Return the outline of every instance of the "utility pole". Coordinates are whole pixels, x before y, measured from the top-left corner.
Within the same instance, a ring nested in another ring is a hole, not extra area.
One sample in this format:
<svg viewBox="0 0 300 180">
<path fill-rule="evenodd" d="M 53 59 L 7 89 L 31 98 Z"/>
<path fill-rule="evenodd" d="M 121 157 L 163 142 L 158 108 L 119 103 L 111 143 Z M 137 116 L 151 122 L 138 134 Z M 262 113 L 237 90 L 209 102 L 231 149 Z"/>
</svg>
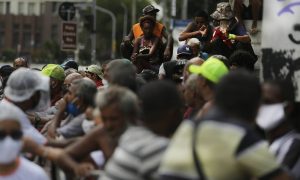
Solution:
<svg viewBox="0 0 300 180">
<path fill-rule="evenodd" d="M 123 7 L 124 11 L 124 15 L 123 30 L 123 37 L 127 35 L 127 31 L 128 17 L 128 9 L 126 5 L 122 2 L 121 5 Z"/>
<path fill-rule="evenodd" d="M 182 19 L 187 19 L 187 14 L 188 4 L 188 0 L 183 0 L 182 3 L 181 20 Z"/>
<path fill-rule="evenodd" d="M 92 64 L 96 64 L 96 37 L 97 39 L 96 32 L 96 27 L 97 23 L 96 18 L 97 20 L 96 16 L 97 12 L 96 14 L 96 9 L 97 3 L 96 5 L 96 0 L 93 0 L 92 8 L 93 18 L 93 26 L 91 36 L 91 56 Z"/>
<path fill-rule="evenodd" d="M 116 16 L 110 11 L 106 9 L 99 6 L 94 6 L 95 9 L 109 15 L 112 19 L 112 40 L 111 55 L 111 59 L 114 59 L 115 58 L 116 46 Z"/>
<path fill-rule="evenodd" d="M 132 23 L 130 24 L 135 24 L 136 22 L 136 0 L 132 0 Z"/>
</svg>

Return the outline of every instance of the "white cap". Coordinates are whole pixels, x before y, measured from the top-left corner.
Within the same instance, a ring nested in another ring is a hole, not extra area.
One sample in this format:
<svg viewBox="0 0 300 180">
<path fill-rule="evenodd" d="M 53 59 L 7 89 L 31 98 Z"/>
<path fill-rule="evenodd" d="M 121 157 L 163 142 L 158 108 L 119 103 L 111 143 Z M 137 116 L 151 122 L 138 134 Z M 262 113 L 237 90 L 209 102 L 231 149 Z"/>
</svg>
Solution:
<svg viewBox="0 0 300 180">
<path fill-rule="evenodd" d="M 41 74 L 41 72 L 29 69 L 23 68 L 19 68 L 11 74 L 7 82 L 7 85 L 4 91 L 5 96 L 10 100 L 14 102 L 22 102 L 31 98 L 35 92 L 39 91 L 41 92 L 41 96 L 40 101 L 36 110 L 37 111 L 41 109 L 44 109 L 48 107 L 50 103 L 50 81 L 49 77 L 47 77 Z"/>
</svg>

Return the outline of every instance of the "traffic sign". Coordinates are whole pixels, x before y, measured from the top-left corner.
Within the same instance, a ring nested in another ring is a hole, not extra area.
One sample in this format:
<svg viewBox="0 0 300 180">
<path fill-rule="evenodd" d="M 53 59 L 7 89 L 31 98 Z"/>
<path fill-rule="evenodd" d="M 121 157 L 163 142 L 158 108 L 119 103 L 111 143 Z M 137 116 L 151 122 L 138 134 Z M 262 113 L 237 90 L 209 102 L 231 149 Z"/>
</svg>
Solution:
<svg viewBox="0 0 300 180">
<path fill-rule="evenodd" d="M 62 32 L 61 45 L 61 49 L 66 51 L 75 50 L 76 50 L 77 40 L 77 24 L 74 22 L 62 22 Z"/>
<path fill-rule="evenodd" d="M 59 10 L 58 12 L 60 17 L 65 21 L 69 21 L 71 20 L 75 17 L 76 9 L 73 3 L 69 2 L 65 2 L 63 3 L 59 6 Z"/>
</svg>

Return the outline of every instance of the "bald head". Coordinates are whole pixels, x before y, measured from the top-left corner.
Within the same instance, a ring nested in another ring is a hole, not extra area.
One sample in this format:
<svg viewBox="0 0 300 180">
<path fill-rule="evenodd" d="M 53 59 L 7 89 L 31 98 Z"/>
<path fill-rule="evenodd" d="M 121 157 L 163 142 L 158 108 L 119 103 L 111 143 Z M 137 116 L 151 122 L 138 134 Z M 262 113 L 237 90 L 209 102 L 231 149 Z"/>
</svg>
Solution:
<svg viewBox="0 0 300 180">
<path fill-rule="evenodd" d="M 184 68 L 183 75 L 184 76 L 183 79 L 183 83 L 185 83 L 188 78 L 190 74 L 188 70 L 189 66 L 193 64 L 194 65 L 200 65 L 205 62 L 204 61 L 202 58 L 198 57 L 195 57 L 193 58 L 187 62 Z"/>
<path fill-rule="evenodd" d="M 71 84 L 74 80 L 78 79 L 82 79 L 83 77 L 81 74 L 77 73 L 72 73 L 68 75 L 65 79 L 64 84 Z"/>
<path fill-rule="evenodd" d="M 27 60 L 25 58 L 19 57 L 20 58 L 16 58 L 13 63 L 13 67 L 16 69 L 20 68 L 21 67 L 22 67 L 28 68 L 29 67 L 28 64 Z"/>
</svg>

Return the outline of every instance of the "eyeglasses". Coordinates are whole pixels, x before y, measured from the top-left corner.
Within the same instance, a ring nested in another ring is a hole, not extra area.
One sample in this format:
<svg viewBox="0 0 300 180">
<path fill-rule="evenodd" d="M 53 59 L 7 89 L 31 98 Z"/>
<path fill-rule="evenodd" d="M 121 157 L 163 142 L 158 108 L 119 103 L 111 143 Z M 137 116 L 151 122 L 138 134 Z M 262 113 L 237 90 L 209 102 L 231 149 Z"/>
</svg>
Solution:
<svg viewBox="0 0 300 180">
<path fill-rule="evenodd" d="M 0 130 L 0 141 L 4 140 L 7 136 L 9 136 L 13 139 L 16 140 L 20 140 L 22 138 L 23 134 L 23 132 L 19 130 L 11 131 L 13 132 L 7 133 L 6 131 Z"/>
</svg>

